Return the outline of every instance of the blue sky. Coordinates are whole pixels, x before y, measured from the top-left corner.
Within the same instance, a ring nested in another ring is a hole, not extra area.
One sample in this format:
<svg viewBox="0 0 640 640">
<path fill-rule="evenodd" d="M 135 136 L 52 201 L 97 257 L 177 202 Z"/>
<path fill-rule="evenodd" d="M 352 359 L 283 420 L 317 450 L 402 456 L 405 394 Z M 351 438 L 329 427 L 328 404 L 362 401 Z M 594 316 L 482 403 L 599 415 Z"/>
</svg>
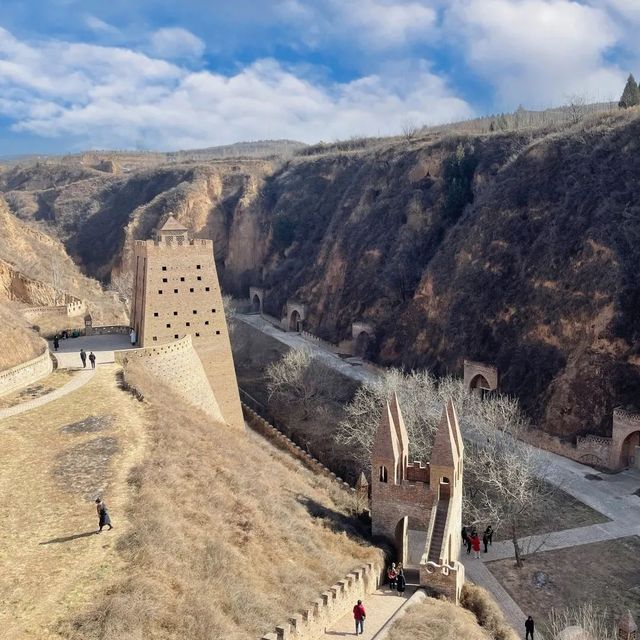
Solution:
<svg viewBox="0 0 640 640">
<path fill-rule="evenodd" d="M 20 0 L 3 0 L 0 15 L 0 154 L 65 152 L 88 148 L 175 149 L 200 147 L 253 139 L 288 138 L 311 142 L 363 135 L 388 135 L 400 132 L 405 124 L 435 124 L 518 107 L 539 108 L 561 104 L 576 94 L 590 101 L 617 99 L 630 70 L 640 76 L 640 56 L 635 43 L 640 32 L 640 0 L 203 0 Z"/>
</svg>

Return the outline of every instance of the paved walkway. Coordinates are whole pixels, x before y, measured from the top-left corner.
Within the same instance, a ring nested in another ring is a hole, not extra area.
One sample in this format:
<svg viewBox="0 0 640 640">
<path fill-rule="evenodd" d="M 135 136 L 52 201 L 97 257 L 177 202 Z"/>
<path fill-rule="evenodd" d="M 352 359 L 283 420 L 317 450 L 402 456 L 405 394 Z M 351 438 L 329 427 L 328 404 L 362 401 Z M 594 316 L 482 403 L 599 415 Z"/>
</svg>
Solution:
<svg viewBox="0 0 640 640">
<path fill-rule="evenodd" d="M 89 354 L 92 350 L 96 356 L 97 365 L 109 364 L 114 362 L 114 350 L 131 348 L 128 336 L 122 335 L 104 335 L 61 340 L 59 350 L 54 353 L 52 342 L 49 346 L 57 361 L 59 368 L 78 371 L 67 384 L 40 397 L 29 400 L 17 405 L 0 410 L 0 420 L 26 412 L 54 401 L 74 391 L 88 383 L 95 373 L 87 359 L 87 367 L 83 368 L 79 354 L 81 347 Z"/>
<path fill-rule="evenodd" d="M 587 466 L 547 451 L 535 448 L 551 473 L 551 481 L 576 499 L 609 518 L 610 522 L 560 531 L 521 539 L 522 549 L 545 551 L 576 546 L 640 534 L 640 497 L 634 494 L 640 487 L 640 470 L 628 470 L 615 474 L 602 474 Z M 518 606 L 487 568 L 485 562 L 514 557 L 513 545 L 510 541 L 495 542 L 488 554 L 482 554 L 480 561 L 462 553 L 461 560 L 465 566 L 467 578 L 490 591 L 502 609 L 508 620 L 520 634 L 526 617 Z M 327 365 L 360 382 L 373 382 L 380 376 L 377 372 L 353 366 L 318 344 L 296 333 L 289 333 L 279 330 L 257 315 L 247 316 L 242 315 L 238 318 L 290 346 L 309 350 Z M 410 546 L 416 553 L 415 542 Z"/>
<path fill-rule="evenodd" d="M 366 618 L 364 632 L 359 638 L 363 640 L 372 640 L 390 619 L 408 600 L 415 591 L 417 587 L 408 585 L 404 596 L 400 596 L 395 592 L 385 589 L 380 589 L 366 597 L 363 601 L 367 613 Z M 355 624 L 352 612 L 350 612 L 329 628 L 319 638 L 333 638 L 337 636 L 355 636 Z"/>
</svg>

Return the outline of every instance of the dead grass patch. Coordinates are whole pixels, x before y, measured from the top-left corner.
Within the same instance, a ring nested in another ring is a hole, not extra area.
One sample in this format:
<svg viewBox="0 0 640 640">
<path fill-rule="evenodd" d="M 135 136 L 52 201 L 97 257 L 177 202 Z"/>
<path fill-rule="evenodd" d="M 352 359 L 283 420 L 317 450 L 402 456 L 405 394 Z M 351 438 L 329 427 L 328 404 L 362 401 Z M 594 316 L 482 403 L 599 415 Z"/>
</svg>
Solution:
<svg viewBox="0 0 640 640">
<path fill-rule="evenodd" d="M 74 374 L 73 372 L 65 369 L 60 369 L 53 372 L 51 375 L 44 379 L 0 398 L 0 409 L 12 407 L 43 396 L 55 390 L 60 388 L 69 382 Z"/>
<path fill-rule="evenodd" d="M 394 623 L 389 630 L 388 640 L 406 640 L 411 637 L 420 640 L 489 640 L 491 636 L 479 626 L 473 613 L 464 610 L 446 601 L 432 598 L 428 598 L 421 602 L 410 607 L 405 615 Z"/>
<path fill-rule="evenodd" d="M 213 422 L 204 414 L 188 406 L 138 369 L 126 375 L 151 404 L 154 415 L 147 458 L 129 478 L 137 494 L 128 511 L 134 529 L 120 541 L 119 550 L 127 568 L 88 612 L 71 620 L 61 631 L 65 637 L 79 640 L 152 638 L 202 640 L 257 638 L 310 602 L 333 583 L 361 562 L 381 559 L 381 553 L 363 538 L 357 523 L 349 518 L 350 496 L 326 478 L 315 475 L 263 440 Z M 345 519 L 353 523 L 349 530 L 337 528 Z M 323 506 L 310 515 L 309 502 Z"/>
<path fill-rule="evenodd" d="M 636 619 L 640 618 L 640 537 L 633 536 L 624 538 L 540 553 L 528 558 L 523 569 L 517 569 L 511 559 L 491 562 L 486 565 L 525 613 L 543 620 L 552 606 L 557 609 L 574 607 L 581 603 L 592 602 L 618 616 L 629 608 Z"/>
<path fill-rule="evenodd" d="M 115 437 L 103 436 L 77 444 L 61 452 L 57 458 L 53 471 L 54 476 L 58 482 L 65 490 L 83 495 L 87 500 L 94 499 L 98 496 L 103 494 L 111 479 L 110 462 L 119 449 L 118 441 Z"/>
<path fill-rule="evenodd" d="M 110 427 L 113 423 L 114 417 L 111 415 L 91 415 L 84 419 L 63 426 L 60 430 L 63 433 L 93 433 L 98 432 Z"/>
<path fill-rule="evenodd" d="M 473 613 L 477 622 L 487 633 L 489 637 L 495 640 L 517 640 L 518 636 L 512 628 L 506 621 L 501 609 L 491 595 L 483 588 L 467 582 L 463 587 L 460 602 L 461 606 Z"/>
</svg>

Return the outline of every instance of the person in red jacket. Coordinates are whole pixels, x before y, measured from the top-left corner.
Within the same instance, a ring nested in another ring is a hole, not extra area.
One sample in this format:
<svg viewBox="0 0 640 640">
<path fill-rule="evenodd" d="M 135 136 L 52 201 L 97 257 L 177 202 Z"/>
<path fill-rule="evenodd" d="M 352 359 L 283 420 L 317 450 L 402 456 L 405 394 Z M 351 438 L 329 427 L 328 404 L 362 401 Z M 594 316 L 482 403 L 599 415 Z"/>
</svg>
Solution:
<svg viewBox="0 0 640 640">
<path fill-rule="evenodd" d="M 364 623 L 366 616 L 365 607 L 359 599 L 353 609 L 353 613 L 355 621 L 356 635 L 358 635 L 358 633 L 363 634 L 364 630 Z"/>
<path fill-rule="evenodd" d="M 474 534 L 471 539 L 471 543 L 474 553 L 474 557 L 478 559 L 480 558 L 480 539 L 476 532 Z"/>
</svg>

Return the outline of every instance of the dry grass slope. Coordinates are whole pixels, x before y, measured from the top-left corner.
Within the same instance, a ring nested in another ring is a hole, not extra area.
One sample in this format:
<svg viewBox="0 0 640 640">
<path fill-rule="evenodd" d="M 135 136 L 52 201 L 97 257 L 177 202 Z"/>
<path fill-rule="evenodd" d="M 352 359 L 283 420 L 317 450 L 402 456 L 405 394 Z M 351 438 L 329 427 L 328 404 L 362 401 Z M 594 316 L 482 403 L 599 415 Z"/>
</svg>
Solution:
<svg viewBox="0 0 640 640">
<path fill-rule="evenodd" d="M 411 607 L 404 616 L 394 623 L 389 632 L 388 640 L 405 640 L 412 638 L 419 640 L 490 640 L 491 636 L 479 626 L 473 614 L 445 601 L 428 598 L 422 602 Z"/>
<path fill-rule="evenodd" d="M 155 412 L 146 459 L 129 479 L 137 491 L 128 515 L 134 529 L 118 545 L 127 569 L 104 593 L 91 610 L 69 622 L 62 634 L 76 640 L 159 638 L 199 640 L 218 638 L 229 640 L 256 638 L 307 604 L 356 565 L 380 558 L 381 552 L 367 544 L 356 522 L 349 515 L 350 497 L 326 479 L 314 475 L 258 437 L 234 432 L 187 406 L 139 369 L 128 370 L 126 379 L 143 392 Z"/>
</svg>

